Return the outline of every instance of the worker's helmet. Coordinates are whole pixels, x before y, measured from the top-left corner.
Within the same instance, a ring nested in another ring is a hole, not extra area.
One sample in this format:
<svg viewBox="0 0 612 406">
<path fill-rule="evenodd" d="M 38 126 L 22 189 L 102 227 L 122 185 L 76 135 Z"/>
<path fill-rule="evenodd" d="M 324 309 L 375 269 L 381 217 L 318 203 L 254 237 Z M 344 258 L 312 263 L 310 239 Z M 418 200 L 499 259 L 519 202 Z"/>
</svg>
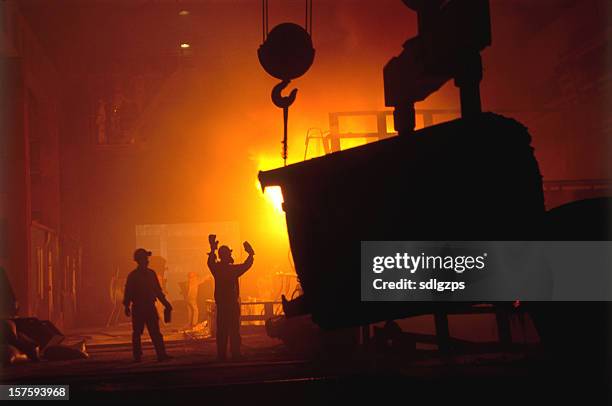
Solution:
<svg viewBox="0 0 612 406">
<path fill-rule="evenodd" d="M 148 251 L 143 248 L 139 248 L 135 250 L 133 255 L 134 261 L 138 262 L 139 261 L 149 257 L 153 254 L 152 253 L 151 251 Z"/>
<path fill-rule="evenodd" d="M 232 264 L 233 260 L 231 255 L 232 251 L 228 246 L 224 245 L 218 248 L 218 250 L 219 256 L 222 262 L 228 262 Z"/>
</svg>

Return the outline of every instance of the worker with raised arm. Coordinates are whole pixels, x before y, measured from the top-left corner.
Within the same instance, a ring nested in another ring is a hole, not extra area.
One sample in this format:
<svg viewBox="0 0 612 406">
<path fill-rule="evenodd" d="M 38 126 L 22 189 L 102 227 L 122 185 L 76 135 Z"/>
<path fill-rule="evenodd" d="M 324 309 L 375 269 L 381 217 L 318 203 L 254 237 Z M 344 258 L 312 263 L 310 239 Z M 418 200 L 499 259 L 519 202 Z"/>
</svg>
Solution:
<svg viewBox="0 0 612 406">
<path fill-rule="evenodd" d="M 210 248 L 207 264 L 215 280 L 215 288 L 214 295 L 216 304 L 217 320 L 216 338 L 218 359 L 223 362 L 226 358 L 227 342 L 229 337 L 232 356 L 234 360 L 241 359 L 240 344 L 241 346 L 240 327 L 239 277 L 251 268 L 254 261 L 254 250 L 246 240 L 243 245 L 249 257 L 241 264 L 235 264 L 232 255 L 232 251 L 228 246 L 224 245 L 218 248 L 218 242 L 215 235 L 209 235 Z M 217 247 L 218 249 L 218 260 L 217 257 Z"/>
</svg>

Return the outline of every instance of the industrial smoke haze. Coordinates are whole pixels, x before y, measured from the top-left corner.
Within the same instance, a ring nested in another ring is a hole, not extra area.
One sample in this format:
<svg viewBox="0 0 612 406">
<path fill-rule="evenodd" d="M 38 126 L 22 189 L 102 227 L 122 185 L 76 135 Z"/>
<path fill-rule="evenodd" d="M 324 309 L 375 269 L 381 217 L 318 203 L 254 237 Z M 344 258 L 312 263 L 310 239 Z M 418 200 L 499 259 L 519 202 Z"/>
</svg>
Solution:
<svg viewBox="0 0 612 406">
<path fill-rule="evenodd" d="M 91 74 L 125 74 L 142 69 L 133 56 L 141 48 L 161 53 L 184 42 L 189 44 L 190 55 L 163 82 L 154 102 L 141 118 L 139 131 L 146 140 L 137 155 L 86 171 L 78 156 L 64 170 L 70 175 L 77 173 L 95 186 L 96 196 L 79 214 L 92 230 L 85 238 L 104 257 L 91 259 L 102 286 L 106 284 L 117 261 L 129 257 L 134 245 L 133 225 L 233 221 L 240 223 L 241 236 L 257 246 L 258 259 L 252 271 L 241 280 L 244 295 L 257 295 L 257 280 L 276 271 L 291 271 L 288 243 L 278 189 L 267 198 L 257 186 L 257 171 L 281 166 L 282 112 L 270 101 L 270 92 L 277 81 L 264 73 L 255 54 L 262 41 L 260 0 L 191 2 L 183 39 L 173 45 L 173 27 L 166 19 L 176 11 L 170 6 L 149 7 L 134 14 L 137 3 L 126 0 L 110 15 L 96 17 L 96 1 L 83 7 L 79 15 L 67 8 L 36 5 L 41 21 L 65 13 L 72 25 L 54 27 L 56 53 L 71 59 L 75 71 Z M 286 91 L 298 87 L 298 96 L 289 113 L 289 164 L 303 160 L 305 136 L 309 128 L 329 129 L 328 112 L 384 109 L 382 71 L 387 60 L 401 52 L 403 42 L 416 34 L 416 15 L 398 0 L 324 0 L 314 2 L 313 38 L 316 55 L 312 68 L 302 77 L 292 82 Z M 587 129 L 581 139 L 559 138 L 568 127 L 553 119 L 549 127 L 532 126 L 533 111 L 544 109 L 555 87 L 543 87 L 571 39 L 571 28 L 561 23 L 546 28 L 552 31 L 543 44 L 532 44 L 522 40 L 555 16 L 546 12 L 533 13 L 526 2 L 519 8 L 514 2 L 492 1 L 493 45 L 483 53 L 484 77 L 481 87 L 484 110 L 499 111 L 528 125 L 545 179 L 599 179 L 607 177 L 605 140 L 595 138 Z M 283 22 L 304 23 L 303 0 L 270 2 L 270 27 Z M 459 109 L 458 92 L 451 82 L 416 108 Z M 368 131 L 369 123 L 358 120 L 341 122 L 342 131 Z M 308 157 L 323 153 L 314 144 Z M 437 118 L 446 121 L 457 117 L 453 114 Z M 54 38 L 40 37 L 43 44 Z M 537 66 L 524 62 L 538 59 Z M 70 35 L 72 29 L 81 35 Z M 101 34 L 100 25 L 107 27 Z"/>
<path fill-rule="evenodd" d="M 242 236 L 258 246 L 258 261 L 252 272 L 244 277 L 242 284 L 244 294 L 257 295 L 257 281 L 265 273 L 290 271 L 289 248 L 278 189 L 271 189 L 265 196 L 257 185 L 257 171 L 281 166 L 282 111 L 271 103 L 270 93 L 277 80 L 267 75 L 257 61 L 256 51 L 262 40 L 258 2 L 242 2 L 237 4 L 205 4 L 203 11 L 193 10 L 190 14 L 195 36 L 190 47 L 193 53 L 189 62 L 170 77 L 162 90 L 162 100 L 154 110 L 148 112 L 143 129 L 148 141 L 138 162 L 130 162 L 122 168 L 110 168 L 108 190 L 120 199 L 122 212 L 133 212 L 126 218 L 136 218 L 137 224 L 232 221 L 239 222 Z M 328 130 L 328 113 L 334 111 L 384 109 L 382 86 L 382 67 L 389 57 L 400 51 L 403 40 L 415 32 L 415 16 L 399 2 L 389 2 L 389 7 L 378 8 L 360 2 L 323 2 L 317 6 L 313 31 L 317 53 L 314 65 L 307 74 L 290 85 L 299 89 L 297 100 L 289 112 L 289 164 L 303 160 L 305 136 L 310 127 Z M 288 2 L 281 7 L 271 7 L 270 22 L 302 21 L 302 3 Z M 388 19 L 396 19 L 395 28 L 386 31 L 390 39 L 384 48 L 372 34 L 381 31 Z M 344 130 L 363 131 L 358 124 L 346 122 Z M 312 144 L 309 158 L 322 153 L 320 146 Z M 114 221 L 124 221 L 120 213 Z"/>
</svg>

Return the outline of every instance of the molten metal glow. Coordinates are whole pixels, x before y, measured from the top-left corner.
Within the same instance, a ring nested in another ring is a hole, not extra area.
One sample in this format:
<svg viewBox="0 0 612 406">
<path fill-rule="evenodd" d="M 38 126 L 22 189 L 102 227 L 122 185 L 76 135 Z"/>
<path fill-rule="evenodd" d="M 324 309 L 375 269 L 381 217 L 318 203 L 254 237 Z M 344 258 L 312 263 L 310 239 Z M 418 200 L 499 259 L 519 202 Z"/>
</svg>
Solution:
<svg viewBox="0 0 612 406">
<path fill-rule="evenodd" d="M 263 193 L 263 196 L 275 211 L 275 212 L 283 214 L 284 212 L 282 206 L 284 200 L 283 199 L 282 191 L 280 186 L 268 186 Z M 261 193 L 262 189 L 261 184 L 256 180 L 256 186 Z"/>
<path fill-rule="evenodd" d="M 278 212 L 283 213 L 283 197 L 281 189 L 279 186 L 270 186 L 272 187 L 267 187 L 264 194 L 266 198 L 270 201 L 274 208 Z"/>
<path fill-rule="evenodd" d="M 284 203 L 282 192 L 280 186 L 268 186 L 262 194 L 265 199 L 274 210 L 275 214 L 280 214 L 284 221 L 284 212 L 282 207 L 283 201 Z M 279 157 L 273 158 L 261 156 L 252 158 L 257 162 L 258 170 L 270 170 L 282 166 L 282 159 Z M 258 180 L 256 180 L 255 185 L 258 190 L 262 193 L 262 187 Z"/>
</svg>

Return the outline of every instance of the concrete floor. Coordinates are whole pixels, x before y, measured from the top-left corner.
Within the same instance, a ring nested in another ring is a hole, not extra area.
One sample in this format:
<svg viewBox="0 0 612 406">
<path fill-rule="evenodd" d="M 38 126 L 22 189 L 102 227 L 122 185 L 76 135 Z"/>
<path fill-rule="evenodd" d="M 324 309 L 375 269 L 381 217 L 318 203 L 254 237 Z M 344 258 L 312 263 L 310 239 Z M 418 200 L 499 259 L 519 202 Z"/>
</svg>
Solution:
<svg viewBox="0 0 612 406">
<path fill-rule="evenodd" d="M 180 401 L 262 404 L 286 404 L 343 403 L 348 400 L 362 401 L 368 397 L 394 399 L 398 396 L 408 396 L 412 399 L 428 399 L 432 396 L 438 399 L 478 401 L 535 399 L 550 400 L 549 394 L 565 387 L 556 379 L 547 379 L 551 368 L 522 354 L 483 354 L 440 359 L 433 351 L 431 357 L 409 362 L 392 357 L 376 357 L 362 352 L 340 359 L 328 354 L 307 359 L 291 352 L 279 341 L 268 337 L 262 327 L 246 326 L 242 328 L 244 361 L 217 363 L 215 340 L 210 338 L 196 340 L 188 339 L 174 329 L 165 327 L 168 351 L 175 358 L 165 362 L 157 362 L 150 342 L 145 341 L 143 363 L 132 363 L 129 324 L 110 329 L 74 331 L 67 339 L 73 342 L 86 337 L 90 359 L 72 361 L 28 363 L 5 368 L 1 375 L 2 384 L 70 384 L 71 399 L 107 404 L 114 401 L 137 403 L 174 403 Z M 575 385 L 576 380 L 565 376 Z"/>
<path fill-rule="evenodd" d="M 63 361 L 43 361 L 36 363 L 29 362 L 5 368 L 2 374 L 2 381 L 30 381 L 51 378 L 57 379 L 84 380 L 91 376 L 111 375 L 125 373 L 136 374 L 188 368 L 193 366 L 210 367 L 223 365 L 216 360 L 216 344 L 214 338 L 190 339 L 176 329 L 168 327 L 162 327 L 168 353 L 175 358 L 164 362 L 158 362 L 146 330 L 143 336 L 143 360 L 139 363 L 133 363 L 131 349 L 131 327 L 128 323 L 112 328 L 75 330 L 68 334 L 63 343 L 70 344 L 85 339 L 90 359 Z M 280 341 L 269 338 L 261 327 L 242 327 L 243 344 L 242 349 L 245 356 L 244 362 L 284 362 L 292 358 Z"/>
</svg>

